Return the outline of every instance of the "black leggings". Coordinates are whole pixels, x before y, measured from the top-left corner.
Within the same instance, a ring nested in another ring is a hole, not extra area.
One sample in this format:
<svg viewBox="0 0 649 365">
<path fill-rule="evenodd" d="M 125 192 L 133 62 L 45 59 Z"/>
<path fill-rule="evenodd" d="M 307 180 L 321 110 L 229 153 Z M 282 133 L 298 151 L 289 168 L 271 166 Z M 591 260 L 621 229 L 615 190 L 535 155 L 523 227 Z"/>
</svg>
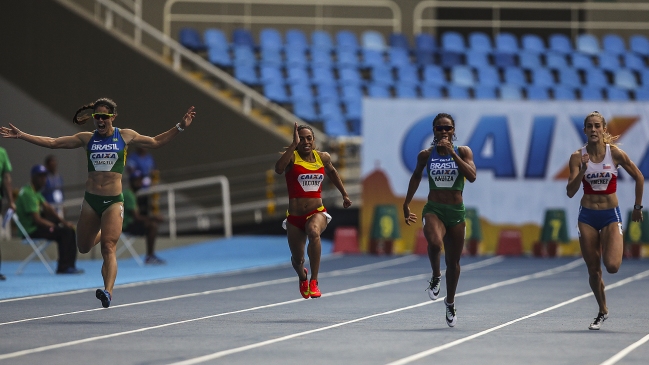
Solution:
<svg viewBox="0 0 649 365">
<path fill-rule="evenodd" d="M 38 227 L 36 231 L 29 236 L 33 238 L 42 238 L 56 241 L 58 248 L 58 265 L 57 272 L 65 271 L 67 269 L 71 267 L 75 267 L 76 258 L 77 256 L 76 237 L 76 233 L 74 229 L 67 227 L 54 226 L 51 232 L 49 227 Z"/>
</svg>

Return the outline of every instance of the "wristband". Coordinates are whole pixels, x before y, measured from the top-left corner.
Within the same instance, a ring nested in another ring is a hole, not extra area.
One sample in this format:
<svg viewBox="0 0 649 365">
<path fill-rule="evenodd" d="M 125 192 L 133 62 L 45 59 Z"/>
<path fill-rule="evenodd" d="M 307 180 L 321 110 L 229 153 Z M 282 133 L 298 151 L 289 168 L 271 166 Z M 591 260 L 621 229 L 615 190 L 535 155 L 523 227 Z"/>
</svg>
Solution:
<svg viewBox="0 0 649 365">
<path fill-rule="evenodd" d="M 180 123 L 177 123 L 176 126 L 175 126 L 178 131 L 183 132 L 184 130 L 184 129 L 180 127 Z"/>
</svg>

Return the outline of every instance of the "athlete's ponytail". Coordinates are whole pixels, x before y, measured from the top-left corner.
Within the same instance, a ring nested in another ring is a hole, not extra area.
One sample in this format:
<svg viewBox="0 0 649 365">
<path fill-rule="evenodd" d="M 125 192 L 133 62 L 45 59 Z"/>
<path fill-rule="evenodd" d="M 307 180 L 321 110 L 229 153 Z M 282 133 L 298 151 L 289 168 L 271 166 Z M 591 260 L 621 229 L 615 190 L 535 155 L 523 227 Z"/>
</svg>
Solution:
<svg viewBox="0 0 649 365">
<path fill-rule="evenodd" d="M 610 144 L 608 145 L 614 146 L 616 145 L 615 141 L 619 140 L 619 135 L 614 136 L 607 132 L 603 132 L 603 140 L 605 144 Z M 584 129 L 586 126 L 586 124 L 589 118 L 594 117 L 600 118 L 604 128 L 606 128 L 606 121 L 603 115 L 597 111 L 594 111 L 589 114 L 588 114 L 584 120 Z"/>
<path fill-rule="evenodd" d="M 116 103 L 112 100 L 108 98 L 101 98 L 94 102 L 84 105 L 77 110 L 73 118 L 73 123 L 80 125 L 85 124 L 91 117 L 92 113 L 97 107 L 102 106 L 106 107 L 110 112 L 112 114 L 117 114 L 117 107 Z"/>
</svg>

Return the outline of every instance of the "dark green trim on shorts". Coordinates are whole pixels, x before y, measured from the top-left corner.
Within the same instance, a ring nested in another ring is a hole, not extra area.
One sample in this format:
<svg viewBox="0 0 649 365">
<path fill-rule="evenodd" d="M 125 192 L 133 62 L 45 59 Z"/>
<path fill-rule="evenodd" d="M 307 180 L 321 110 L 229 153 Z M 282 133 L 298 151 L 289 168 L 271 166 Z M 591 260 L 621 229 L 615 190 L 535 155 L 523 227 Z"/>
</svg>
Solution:
<svg viewBox="0 0 649 365">
<path fill-rule="evenodd" d="M 89 193 L 85 191 L 84 199 L 99 216 L 101 217 L 104 211 L 112 205 L 116 203 L 124 203 L 124 197 L 122 193 L 116 196 L 102 196 Z"/>
<path fill-rule="evenodd" d="M 422 213 L 422 218 L 423 220 L 426 214 L 435 214 L 446 227 L 454 226 L 465 221 L 466 217 L 466 210 L 463 203 L 457 204 L 446 204 L 428 201 L 424 207 Z"/>
</svg>

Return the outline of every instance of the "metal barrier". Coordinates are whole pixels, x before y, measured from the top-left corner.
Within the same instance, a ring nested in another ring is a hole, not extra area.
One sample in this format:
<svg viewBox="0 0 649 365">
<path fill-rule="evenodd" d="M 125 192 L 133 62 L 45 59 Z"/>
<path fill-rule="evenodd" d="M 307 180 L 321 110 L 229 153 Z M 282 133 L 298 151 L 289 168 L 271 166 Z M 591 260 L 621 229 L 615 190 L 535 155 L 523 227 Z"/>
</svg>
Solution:
<svg viewBox="0 0 649 365">
<path fill-rule="evenodd" d="M 580 20 L 580 12 L 586 11 L 591 12 L 597 11 L 608 12 L 615 11 L 632 13 L 643 12 L 649 12 L 649 4 L 643 3 L 604 3 L 594 2 L 572 3 L 553 2 L 487 1 L 444 1 L 426 0 L 418 3 L 413 12 L 413 34 L 421 33 L 423 27 L 484 28 L 492 28 L 495 35 L 503 28 L 540 29 L 569 29 L 574 39 L 580 30 L 646 30 L 649 26 L 649 22 L 645 20 L 641 21 L 631 21 L 627 19 L 623 21 Z M 423 12 L 429 8 L 436 12 L 439 8 L 476 9 L 491 9 L 491 20 L 452 20 L 424 19 Z M 570 20 L 563 21 L 557 20 L 501 20 L 501 10 L 562 10 L 570 13 Z M 648 15 L 642 19 L 649 19 Z"/>
</svg>

